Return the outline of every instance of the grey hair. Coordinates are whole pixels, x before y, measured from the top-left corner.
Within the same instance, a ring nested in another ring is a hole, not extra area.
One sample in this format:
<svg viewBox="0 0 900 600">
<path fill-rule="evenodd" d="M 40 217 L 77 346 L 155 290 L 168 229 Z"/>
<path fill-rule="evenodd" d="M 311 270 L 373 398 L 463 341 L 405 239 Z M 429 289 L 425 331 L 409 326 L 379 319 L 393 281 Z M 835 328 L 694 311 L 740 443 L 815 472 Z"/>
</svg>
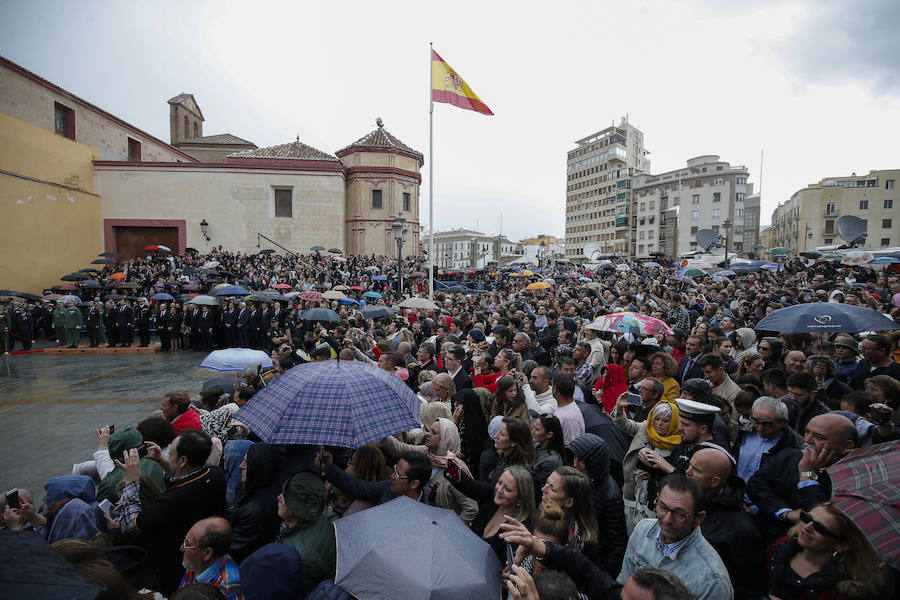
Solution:
<svg viewBox="0 0 900 600">
<path fill-rule="evenodd" d="M 787 405 L 779 399 L 769 396 L 761 396 L 752 404 L 752 409 L 756 409 L 758 407 L 765 410 L 773 410 L 776 416 L 776 420 L 784 422 L 788 420 L 789 416 L 789 413 Z"/>
<path fill-rule="evenodd" d="M 659 402 L 654 406 L 648 419 L 654 418 L 658 416 L 672 416 L 672 408 L 670 404 L 666 402 Z"/>
<path fill-rule="evenodd" d="M 651 377 L 644 379 L 650 382 L 652 386 L 652 390 L 655 398 L 661 398 L 665 390 L 665 385 L 658 379 Z"/>
</svg>

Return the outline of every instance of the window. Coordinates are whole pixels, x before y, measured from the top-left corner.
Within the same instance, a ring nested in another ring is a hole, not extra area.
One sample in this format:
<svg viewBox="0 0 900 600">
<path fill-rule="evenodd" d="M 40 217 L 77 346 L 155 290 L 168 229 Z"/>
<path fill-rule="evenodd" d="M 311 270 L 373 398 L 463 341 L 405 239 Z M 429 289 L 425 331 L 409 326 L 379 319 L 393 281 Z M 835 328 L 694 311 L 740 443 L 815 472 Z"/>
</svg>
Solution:
<svg viewBox="0 0 900 600">
<path fill-rule="evenodd" d="M 640 231 L 639 234 L 639 240 L 644 240 L 645 238 L 645 233 L 644 231 Z"/>
<path fill-rule="evenodd" d="M 714 181 L 714 185 L 723 185 L 724 181 L 724 178 L 722 177 L 716 177 Z"/>
<path fill-rule="evenodd" d="M 190 137 L 189 126 L 189 122 L 187 117 L 186 116 L 183 118 L 184 134 L 184 138 L 187 139 Z"/>
<path fill-rule="evenodd" d="M 867 210 L 869 206 L 869 201 L 867 200 L 860 200 L 859 203 L 859 209 L 862 210 Z"/>
<path fill-rule="evenodd" d="M 892 209 L 893 207 L 893 199 L 885 199 L 883 203 L 883 208 L 886 209 Z"/>
<path fill-rule="evenodd" d="M 382 196 L 382 190 L 374 189 L 372 192 L 372 209 L 383 209 Z"/>
<path fill-rule="evenodd" d="M 691 212 L 691 220 L 696 221 L 698 221 L 700 217 L 700 212 L 699 210 L 695 210 Z"/>
<path fill-rule="evenodd" d="M 823 240 L 825 245 L 832 245 L 833 243 L 833 238 L 824 238 L 824 240 Z"/>
<path fill-rule="evenodd" d="M 127 140 L 128 146 L 128 160 L 135 162 L 141 162 L 141 143 L 138 141 L 129 137 Z"/>
<path fill-rule="evenodd" d="M 653 240 L 654 238 L 654 231 L 652 230 L 651 229 L 648 233 L 648 238 L 649 240 Z"/>
<path fill-rule="evenodd" d="M 690 232 L 692 235 L 697 233 L 697 232 L 699 228 L 696 226 L 692 226 L 690 230 Z"/>
<path fill-rule="evenodd" d="M 402 198 L 403 211 L 410 211 L 410 193 L 403 193 Z"/>
<path fill-rule="evenodd" d="M 649 203 L 649 210 L 655 210 L 655 202 L 654 200 L 650 200 Z"/>
<path fill-rule="evenodd" d="M 892 226 L 892 219 L 883 219 L 882 222 L 882 228 L 885 229 L 890 229 Z"/>
<path fill-rule="evenodd" d="M 882 238 L 881 241 L 881 248 L 885 248 L 890 246 L 890 238 Z"/>
<path fill-rule="evenodd" d="M 713 225 L 711 228 L 713 232 L 715 232 L 717 235 L 719 232 L 719 226 L 717 225 Z"/>
<path fill-rule="evenodd" d="M 834 225 L 835 221 L 830 219 L 829 220 L 825 220 L 825 226 L 824 233 L 829 234 L 833 234 L 834 232 Z"/>
<path fill-rule="evenodd" d="M 735 211 L 735 218 L 743 218 L 744 213 L 744 209 L 736 208 Z"/>
<path fill-rule="evenodd" d="M 281 217 L 292 218 L 292 188 L 275 188 L 274 192 L 275 212 L 274 217 Z"/>
<path fill-rule="evenodd" d="M 736 185 L 746 185 L 747 181 L 747 177 L 737 177 L 736 180 Z"/>
<path fill-rule="evenodd" d="M 720 218 L 720 209 L 712 209 L 712 218 L 716 219 Z"/>
<path fill-rule="evenodd" d="M 698 195 L 692 195 L 691 205 L 696 205 L 700 203 L 700 196 Z"/>
<path fill-rule="evenodd" d="M 200 137 L 198 123 L 194 121 L 193 126 L 193 136 L 194 138 L 198 138 Z"/>
<path fill-rule="evenodd" d="M 827 215 L 831 215 L 836 214 L 836 203 L 832 202 L 828 202 L 827 204 L 826 202 L 825 213 Z"/>
<path fill-rule="evenodd" d="M 885 189 L 890 190 L 894 189 L 894 184 L 895 180 L 886 180 Z"/>
<path fill-rule="evenodd" d="M 75 116 L 73 110 L 63 105 L 55 102 L 55 132 L 71 140 L 75 140 Z"/>
<path fill-rule="evenodd" d="M 719 192 L 714 192 L 713 195 L 713 202 L 721 202 L 721 193 Z"/>
<path fill-rule="evenodd" d="M 740 202 L 744 201 L 745 197 L 745 194 L 743 193 L 736 193 L 735 196 L 735 200 L 736 202 Z"/>
</svg>

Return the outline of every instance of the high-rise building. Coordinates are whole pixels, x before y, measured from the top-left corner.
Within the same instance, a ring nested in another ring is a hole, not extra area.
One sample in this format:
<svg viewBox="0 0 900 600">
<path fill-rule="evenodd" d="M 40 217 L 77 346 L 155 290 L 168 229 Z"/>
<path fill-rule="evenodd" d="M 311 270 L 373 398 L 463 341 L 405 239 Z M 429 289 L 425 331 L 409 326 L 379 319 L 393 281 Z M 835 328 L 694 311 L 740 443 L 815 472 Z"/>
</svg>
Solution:
<svg viewBox="0 0 900 600">
<path fill-rule="evenodd" d="M 819 246 L 839 245 L 844 243 L 836 229 L 836 220 L 843 215 L 854 215 L 867 222 L 867 237 L 863 247 L 876 249 L 900 245 L 900 237 L 894 227 L 900 223 L 900 194 L 896 183 L 900 180 L 900 169 L 887 170 L 871 171 L 866 175 L 860 176 L 854 173 L 849 176 L 825 178 L 817 183 L 809 185 L 793 194 L 790 199 L 778 205 L 772 216 L 772 226 L 775 230 L 774 245 L 790 248 L 795 253 L 810 250 Z"/>
<path fill-rule="evenodd" d="M 586 244 L 593 244 L 604 254 L 630 255 L 632 197 L 631 186 L 632 178 L 638 173 L 650 171 L 650 164 L 643 143 L 643 132 L 629 124 L 627 117 L 622 117 L 621 122 L 576 141 L 577 147 L 567 153 L 566 230 L 565 250 L 567 258 L 574 260 L 583 259 Z"/>
<path fill-rule="evenodd" d="M 702 229 L 711 229 L 728 240 L 728 252 L 736 254 L 749 253 L 752 245 L 758 243 L 759 215 L 759 194 L 753 195 L 753 185 L 748 183 L 749 169 L 743 166 L 732 166 L 715 155 L 705 155 L 687 160 L 686 167 L 655 175 L 643 174 L 635 177 L 632 184 L 634 197 L 634 230 L 631 257 L 649 258 L 652 252 L 663 252 L 668 256 L 675 257 L 697 249 L 695 234 Z"/>
</svg>

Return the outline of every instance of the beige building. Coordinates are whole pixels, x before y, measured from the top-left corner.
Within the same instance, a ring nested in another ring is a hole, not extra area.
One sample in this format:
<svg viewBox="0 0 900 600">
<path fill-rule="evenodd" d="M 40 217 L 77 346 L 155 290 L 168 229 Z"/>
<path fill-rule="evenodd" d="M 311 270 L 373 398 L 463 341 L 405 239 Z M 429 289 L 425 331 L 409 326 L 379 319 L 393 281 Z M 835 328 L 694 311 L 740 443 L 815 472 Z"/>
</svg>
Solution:
<svg viewBox="0 0 900 600">
<path fill-rule="evenodd" d="M 633 210 L 635 227 L 632 257 L 649 258 L 651 252 L 661 251 L 671 258 L 698 249 L 695 236 L 700 229 L 710 229 L 725 238 L 727 224 L 731 226 L 728 236 L 728 253 L 737 255 L 747 252 L 758 240 L 759 218 L 759 195 L 752 194 L 753 186 L 748 182 L 749 170 L 743 166 L 733 166 L 714 155 L 706 155 L 689 159 L 684 168 L 659 174 L 635 175 L 633 182 L 634 201 Z"/>
<path fill-rule="evenodd" d="M 900 179 L 900 169 L 870 171 L 867 175 L 859 176 L 854 173 L 849 176 L 825 178 L 798 191 L 788 200 L 778 205 L 772 216 L 772 226 L 774 230 L 774 245 L 789 248 L 795 253 L 811 250 L 820 246 L 842 245 L 844 241 L 836 232 L 836 220 L 843 215 L 853 215 L 867 221 L 867 237 L 862 247 L 877 249 L 900 245 L 900 238 L 895 228 L 900 222 L 900 195 L 897 190 L 897 183 Z"/>
<path fill-rule="evenodd" d="M 626 116 L 619 123 L 576 141 L 577 148 L 567 153 L 566 210 L 566 232 L 565 247 L 566 257 L 581 262 L 590 258 L 584 256 L 585 244 L 596 244 L 602 253 L 626 255 L 631 251 L 632 178 L 637 173 L 650 171 L 650 163 L 646 157 L 649 152 L 644 148 L 642 132 L 628 122 Z"/>
<path fill-rule="evenodd" d="M 769 225 L 762 228 L 759 235 L 760 236 L 759 243 L 767 249 L 776 247 L 776 229 L 773 225 Z M 765 250 L 761 250 L 761 254 L 765 252 Z"/>
<path fill-rule="evenodd" d="M 434 233 L 434 265 L 444 269 L 461 269 L 485 267 L 492 263 L 503 265 L 523 256 L 523 246 L 512 241 L 501 235 L 495 236 L 490 236 L 477 231 L 466 229 L 456 229 L 448 231 Z"/>
<path fill-rule="evenodd" d="M 230 154 L 258 148 L 255 144 L 229 133 L 204 136 L 203 131 L 204 118 L 197 102 L 192 94 L 183 93 L 168 100 L 170 108 L 170 143 L 174 146 L 189 154 L 201 162 L 225 162 Z"/>
</svg>

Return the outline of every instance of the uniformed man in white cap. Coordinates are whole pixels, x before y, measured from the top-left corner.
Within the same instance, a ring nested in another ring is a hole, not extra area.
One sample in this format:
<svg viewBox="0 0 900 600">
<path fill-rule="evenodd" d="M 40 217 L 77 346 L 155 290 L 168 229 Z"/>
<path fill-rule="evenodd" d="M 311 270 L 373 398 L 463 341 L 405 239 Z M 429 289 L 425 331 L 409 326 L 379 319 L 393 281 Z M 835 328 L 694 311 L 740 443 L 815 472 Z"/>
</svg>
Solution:
<svg viewBox="0 0 900 600">
<path fill-rule="evenodd" d="M 719 407 L 702 402 L 679 398 L 675 400 L 679 410 L 679 430 L 683 441 L 674 448 L 668 457 L 662 457 L 648 448 L 639 451 L 639 458 L 645 463 L 666 473 L 675 473 L 681 475 L 685 475 L 694 452 L 705 445 L 714 444 L 713 429 L 715 415 L 720 412 Z"/>
</svg>

